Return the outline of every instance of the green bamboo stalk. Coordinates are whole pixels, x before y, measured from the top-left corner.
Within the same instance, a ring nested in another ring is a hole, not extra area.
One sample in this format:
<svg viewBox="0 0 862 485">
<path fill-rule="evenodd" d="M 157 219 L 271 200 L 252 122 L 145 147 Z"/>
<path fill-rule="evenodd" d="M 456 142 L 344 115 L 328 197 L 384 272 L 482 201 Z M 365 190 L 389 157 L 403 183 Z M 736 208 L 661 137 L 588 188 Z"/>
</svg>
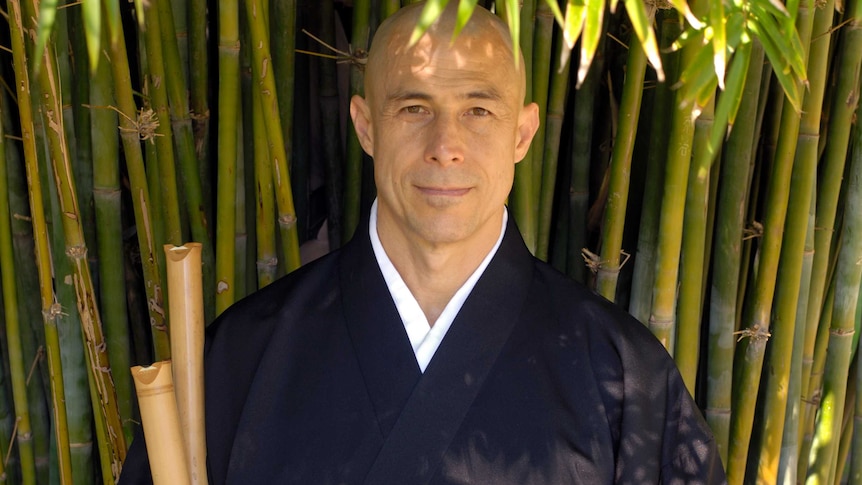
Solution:
<svg viewBox="0 0 862 485">
<path fill-rule="evenodd" d="M 16 263 L 14 259 L 11 223 L 11 208 L 9 204 L 9 192 L 6 159 L 5 134 L 0 123 L 0 277 L 2 277 L 2 288 L 4 305 L 5 331 L 8 343 L 8 361 L 10 368 L 17 433 L 16 437 L 21 469 L 21 484 L 36 484 L 35 458 L 31 430 L 28 398 L 26 382 L 27 366 L 25 362 L 21 333 L 28 330 L 21 328 L 17 304 L 18 298 L 15 277 Z M 19 16 L 11 18 L 20 22 L 20 10 L 13 8 L 10 1 L 9 13 L 19 12 Z M 0 110 L 5 110 L 5 106 L 0 105 Z"/>
<path fill-rule="evenodd" d="M 790 181 L 800 124 L 800 114 L 793 109 L 788 100 L 782 111 L 780 138 L 769 181 L 769 188 L 765 207 L 764 234 L 762 239 L 753 297 L 744 318 L 744 337 L 737 349 L 737 360 L 734 364 L 734 411 L 731 422 L 731 442 L 727 470 L 729 484 L 741 483 L 744 476 L 746 459 L 753 427 L 753 414 L 759 386 L 766 342 L 769 335 L 770 318 L 774 295 L 790 188 Z M 814 19 L 814 13 L 804 2 L 800 5 L 796 25 L 803 43 L 806 60 Z M 800 197 L 807 203 L 809 197 Z"/>
<path fill-rule="evenodd" d="M 835 92 L 830 110 L 828 134 L 818 186 L 815 242 L 814 257 L 808 306 L 803 373 L 803 396 L 810 396 L 814 390 L 809 390 L 810 364 L 813 358 L 817 326 L 824 303 L 824 294 L 830 263 L 834 254 L 830 256 L 836 224 L 836 215 L 839 195 L 844 174 L 852 119 L 858 103 L 860 79 L 859 71 L 862 61 L 862 1 L 849 2 L 846 18 L 851 21 L 843 28 L 835 63 L 838 68 Z"/>
<path fill-rule="evenodd" d="M 347 130 L 346 159 L 344 165 L 344 176 L 343 201 L 330 199 L 331 206 L 327 220 L 330 248 L 334 249 L 339 246 L 340 237 L 346 242 L 353 234 L 358 224 L 361 208 L 362 180 L 364 153 L 354 129 Z M 355 0 L 354 4 L 351 42 L 355 58 L 350 67 L 350 95 L 364 95 L 364 65 L 358 62 L 366 57 L 370 38 L 370 22 L 371 0 Z M 323 17 L 321 21 L 330 22 L 334 19 Z M 340 208 L 344 213 L 336 213 Z"/>
<path fill-rule="evenodd" d="M 117 41 L 110 45 L 108 59 L 112 69 L 114 97 L 119 118 L 119 130 L 129 179 L 131 196 L 137 230 L 138 243 L 141 255 L 147 304 L 153 339 L 154 355 L 155 360 L 165 360 L 170 358 L 170 349 L 167 332 L 166 310 L 163 291 L 166 287 L 163 283 L 159 263 L 165 259 L 155 248 L 162 248 L 155 239 L 155 221 L 161 221 L 150 202 L 150 193 L 141 145 L 141 138 L 148 139 L 147 145 L 152 146 L 152 138 L 155 134 L 152 128 L 144 119 L 144 111 L 139 119 L 133 98 L 129 62 L 123 32 L 118 32 L 116 36 Z M 117 28 L 122 29 L 121 23 Z"/>
<path fill-rule="evenodd" d="M 564 50 L 568 48 L 561 39 L 556 46 L 553 62 L 554 68 L 552 75 L 548 106 L 545 121 L 546 126 L 542 170 L 542 180 L 539 204 L 539 221 L 538 246 L 539 250 L 544 249 L 546 259 L 549 252 L 552 216 L 560 151 L 560 146 L 566 103 L 571 62 L 562 60 Z M 568 220 L 568 216 L 559 218 Z"/>
<path fill-rule="evenodd" d="M 736 124 L 731 131 L 723 152 L 724 156 L 719 177 L 722 182 L 718 196 L 713 271 L 709 309 L 709 346 L 707 367 L 706 418 L 714 434 L 723 463 L 727 462 L 729 442 L 731 407 L 731 392 L 734 338 L 733 333 L 736 329 L 737 292 L 741 262 L 741 246 L 746 197 L 749 185 L 740 181 L 749 179 L 753 158 L 756 131 L 755 124 L 761 85 L 761 78 L 764 53 L 759 43 L 752 45 L 752 56 Z"/>
<path fill-rule="evenodd" d="M 515 167 L 515 175 L 514 184 L 510 198 L 510 207 L 528 249 L 535 254 L 537 247 L 538 221 L 538 206 L 535 202 L 538 194 L 534 194 L 534 179 L 540 171 L 532 146 L 524 158 Z M 536 10 L 536 0 L 524 0 L 521 7 L 520 16 L 520 48 L 523 55 L 526 78 L 526 86 L 525 105 L 533 101 L 533 51 Z"/>
<path fill-rule="evenodd" d="M 862 281 L 862 265 L 857 264 L 862 258 L 862 218 L 852 217 L 846 219 L 842 231 L 842 245 L 839 252 L 835 275 L 836 283 L 822 395 L 819 411 L 819 418 L 811 452 L 813 459 L 807 477 L 809 481 L 816 479 L 823 483 L 828 479 L 830 471 L 836 464 L 837 447 L 835 442 L 839 436 L 847 384 L 848 371 L 855 324 L 855 317 L 860 285 Z M 854 142 L 844 210 L 846 214 L 858 214 L 862 207 L 862 151 L 862 130 L 857 124 L 854 134 Z"/>
<path fill-rule="evenodd" d="M 266 35 L 266 19 L 257 13 L 262 11 L 260 0 L 253 0 L 245 2 L 252 42 L 253 78 L 262 85 L 262 104 L 264 108 L 264 116 L 277 194 L 278 220 L 282 246 L 282 254 L 287 272 L 300 267 L 298 235 L 296 225 L 296 218 L 288 169 L 288 161 L 284 146 L 279 116 L 277 115 L 278 105 L 272 70 L 267 68 L 270 62 L 269 45 Z"/>
<path fill-rule="evenodd" d="M 189 41 L 188 20 L 189 7 L 188 0 L 173 0 L 168 4 L 170 8 L 166 10 L 170 15 L 171 19 L 169 25 L 164 17 L 160 18 L 163 28 L 163 45 L 173 44 L 177 46 L 177 53 L 179 57 L 179 62 L 175 67 L 182 73 L 181 76 L 184 80 L 190 79 L 188 48 Z M 162 10 L 159 14 L 164 15 L 165 10 Z"/>
<path fill-rule="evenodd" d="M 233 0 L 219 1 L 219 96 L 218 129 L 218 183 L 216 241 L 216 266 L 215 270 L 217 285 L 215 305 L 216 316 L 220 314 L 235 301 L 235 251 L 236 213 L 235 202 L 236 198 L 237 140 L 237 121 L 239 112 L 239 22 L 238 18 L 239 4 Z"/>
<path fill-rule="evenodd" d="M 187 76 L 180 76 L 186 63 L 182 63 L 169 2 L 162 1 L 157 3 L 163 55 L 165 78 L 170 109 L 170 116 L 180 176 L 192 240 L 203 244 L 202 250 L 203 292 L 205 321 L 213 321 L 216 293 L 223 293 L 224 286 L 220 280 L 216 290 L 214 271 L 214 252 L 209 230 L 195 146 L 188 100 L 186 81 Z M 227 284 L 232 288 L 233 278 Z"/>
<path fill-rule="evenodd" d="M 119 142 L 116 132 L 119 122 L 116 112 L 106 107 L 115 105 L 110 64 L 101 61 L 90 79 L 90 98 L 92 105 L 100 107 L 92 110 L 91 117 L 93 142 L 92 147 L 92 163 L 94 167 L 93 190 L 96 212 L 96 224 L 98 232 L 98 253 L 100 257 L 99 273 L 100 308 L 104 317 L 106 338 L 108 343 L 111 368 L 116 370 L 113 377 L 117 393 L 118 406 L 124 427 L 125 439 L 130 443 L 134 433 L 132 417 L 134 391 L 130 372 L 123 371 L 131 367 L 130 351 L 131 347 L 128 331 L 128 309 L 126 301 L 125 274 L 117 269 L 124 266 Z M 102 39 L 106 46 L 110 41 L 106 31 Z"/>
<path fill-rule="evenodd" d="M 646 325 L 649 318 L 655 274 L 655 263 L 661 202 L 661 191 L 664 184 L 665 160 L 667 149 L 670 115 L 669 111 L 673 103 L 674 93 L 670 90 L 669 83 L 659 83 L 656 88 L 650 122 L 651 130 L 651 140 L 647 155 L 643 199 L 630 296 L 629 313 Z M 660 33 L 661 47 L 665 50 L 680 33 L 680 24 L 676 14 L 662 15 Z M 671 53 L 662 58 L 665 71 L 671 80 L 676 78 L 679 61 L 679 53 Z"/>
<path fill-rule="evenodd" d="M 243 298 L 256 288 L 251 277 L 255 277 L 255 272 L 250 269 L 254 267 L 254 256 L 250 250 L 256 243 L 256 238 L 250 239 L 248 231 L 248 221 L 253 219 L 254 207 L 247 204 L 248 198 L 247 193 L 254 192 L 253 168 L 246 161 L 241 143 L 236 143 L 236 181 L 235 218 L 236 222 L 234 244 L 236 249 L 235 268 L 235 298 L 238 300 Z M 237 132 L 237 140 L 243 139 L 242 122 L 235 122 L 234 128 Z"/>
<path fill-rule="evenodd" d="M 803 412 L 800 426 L 801 444 L 797 467 L 798 478 L 808 475 L 810 452 L 814 439 L 816 412 L 820 405 L 822 396 L 821 392 L 830 331 L 830 323 L 832 319 L 832 310 L 835 292 L 835 281 L 831 280 L 824 302 L 824 306 L 818 326 L 816 341 L 809 383 L 811 395 L 803 394 L 802 399 Z"/>
<path fill-rule="evenodd" d="M 848 483 L 858 483 L 862 482 L 862 433 L 856 432 L 856 430 L 862 430 L 862 399 L 859 400 L 858 391 L 862 385 L 862 369 L 858 369 L 862 363 L 862 359 L 860 359 L 857 351 L 855 366 L 855 386 L 856 396 L 853 417 L 853 432 L 851 448 L 851 460 L 850 473 Z"/>
<path fill-rule="evenodd" d="M 574 94 L 575 98 L 572 126 L 570 134 L 572 146 L 569 157 L 570 175 L 568 195 L 568 239 L 566 273 L 578 282 L 586 283 L 588 277 L 587 268 L 582 257 L 582 251 L 587 245 L 588 215 L 590 207 L 589 197 L 591 164 L 593 149 L 594 112 L 599 90 L 601 86 L 602 56 L 597 56 L 584 81 Z"/>
<path fill-rule="evenodd" d="M 317 59 L 319 84 L 320 130 L 323 141 L 322 147 L 327 205 L 327 225 L 330 248 L 338 248 L 342 239 L 346 240 L 352 235 L 358 221 L 360 209 L 360 199 L 362 180 L 361 155 L 348 151 L 345 161 L 343 148 L 344 144 L 340 124 L 343 114 L 340 110 L 339 92 L 335 60 L 321 57 Z M 329 45 L 335 45 L 335 14 L 333 0 L 325 0 L 319 3 L 318 18 L 319 35 L 323 41 Z M 351 72 L 351 92 L 361 87 L 354 85 L 358 75 Z"/>
<path fill-rule="evenodd" d="M 796 314 L 802 275 L 804 251 L 818 158 L 819 128 L 821 117 L 821 110 L 827 75 L 834 1 L 830 1 L 815 13 L 807 72 L 809 77 L 809 90 L 804 99 L 790 189 L 793 194 L 788 203 L 781 254 L 774 308 L 770 357 L 767 368 L 769 376 L 765 395 L 765 414 L 764 432 L 758 465 L 758 476 L 760 480 L 770 483 L 776 482 L 787 406 L 787 393 L 795 332 L 804 330 L 797 327 Z"/>
<path fill-rule="evenodd" d="M 381 18 L 384 19 L 395 13 L 401 6 L 401 2 L 398 0 L 384 0 L 381 4 Z"/>
<path fill-rule="evenodd" d="M 596 276 L 596 291 L 610 301 L 615 301 L 622 248 L 623 236 L 629 192 L 629 179 L 643 93 L 643 82 L 647 64 L 647 58 L 637 36 L 631 36 L 622 95 L 619 106 L 618 123 L 609 170 L 610 178 L 602 232 L 600 263 Z M 650 21 L 655 14 L 652 8 Z"/>
<path fill-rule="evenodd" d="M 278 100 L 286 152 L 291 158 L 290 170 L 294 193 L 294 201 L 298 218 L 297 225 L 301 243 L 304 238 L 306 219 L 308 208 L 307 182 L 308 168 L 299 168 L 299 165 L 309 165 L 309 159 L 294 156 L 294 144 L 297 137 L 294 132 L 294 117 L 297 112 L 294 107 L 296 98 L 295 87 L 298 68 L 296 61 L 297 23 L 297 0 L 277 0 L 271 2 L 270 31 L 270 39 L 272 47 L 273 64 L 276 74 L 276 88 L 279 95 Z"/>
<path fill-rule="evenodd" d="M 188 45 L 190 113 L 192 120 L 196 152 L 196 158 L 199 163 L 203 194 L 211 194 L 210 186 L 204 185 L 210 182 L 211 164 L 208 150 L 209 140 L 209 129 L 210 111 L 208 103 L 209 89 L 209 82 L 207 32 L 208 27 L 207 0 L 188 0 Z M 212 220 L 212 208 L 210 198 L 204 198 L 207 220 Z"/>
<path fill-rule="evenodd" d="M 146 28 L 141 34 L 144 39 L 144 47 L 146 51 L 146 76 L 150 79 L 147 84 L 150 104 L 159 122 L 154 139 L 158 155 L 158 159 L 162 205 L 162 211 L 166 232 L 166 243 L 178 246 L 184 244 L 180 216 L 176 169 L 177 164 L 174 156 L 173 135 L 169 121 L 171 119 L 169 110 L 165 66 L 162 46 L 160 18 L 158 11 L 158 0 L 153 0 L 144 4 L 145 8 Z"/>
<path fill-rule="evenodd" d="M 57 331 L 54 298 L 49 250 L 49 239 L 46 226 L 41 187 L 31 105 L 30 84 L 27 67 L 24 40 L 24 26 L 22 22 L 22 7 L 18 1 L 10 0 L 8 4 L 9 8 L 11 36 L 18 98 L 18 103 L 25 157 L 25 162 L 30 198 L 31 214 L 36 240 L 36 259 L 40 282 L 40 291 L 48 359 L 48 364 L 50 369 L 53 418 L 54 428 L 57 440 L 60 477 L 63 484 L 71 483 L 71 474 L 68 432 L 66 417 L 64 386 L 62 375 L 59 338 Z M 57 123 L 56 128 L 47 131 L 49 135 L 63 136 L 60 105 L 54 105 L 52 109 L 53 122 Z M 52 93 L 48 89 L 44 94 L 48 95 Z M 43 68 L 42 77 L 46 75 Z"/>
<path fill-rule="evenodd" d="M 691 158 L 690 150 L 694 133 L 693 108 L 691 104 L 685 105 L 681 96 L 682 92 L 677 92 L 672 117 L 658 235 L 655 281 L 649 320 L 649 328 L 665 347 L 672 353 L 671 338 L 675 331 L 675 313 L 678 274 L 686 191 Z M 683 49 L 680 70 L 684 71 L 694 57 L 697 48 L 696 42 Z"/>
<path fill-rule="evenodd" d="M 846 393 L 845 405 L 842 418 L 840 439 L 837 449 L 837 464 L 831 473 L 834 478 L 831 482 L 837 485 L 844 483 L 850 483 L 846 479 L 849 473 L 848 461 L 850 453 L 855 426 L 854 412 L 857 398 L 857 368 L 858 368 L 855 354 L 851 359 Z"/>
<path fill-rule="evenodd" d="M 80 212 L 63 126 L 63 120 L 55 115 L 62 111 L 57 77 L 51 49 L 46 49 L 42 60 L 43 64 L 39 76 L 43 100 L 43 110 L 49 120 L 47 135 L 62 218 L 62 228 L 65 239 L 65 253 L 72 267 L 72 277 L 84 339 L 89 368 L 98 386 L 101 408 L 111 438 L 108 443 L 117 479 L 126 453 L 126 447 L 102 327 L 89 267 L 86 257 L 87 251 L 80 219 Z M 63 484 L 68 476 L 71 481 L 71 469 L 64 471 L 68 457 L 68 437 L 63 410 L 55 410 L 55 418 L 60 468 Z M 48 341 L 49 361 L 52 352 L 50 339 L 54 338 L 46 327 L 46 337 Z M 56 400 L 62 398 L 61 389 L 57 384 L 54 408 L 58 407 Z"/>
<path fill-rule="evenodd" d="M 277 275 L 277 257 L 275 228 L 273 222 L 275 218 L 275 203 L 270 160 L 267 148 L 264 144 L 257 143 L 254 147 L 254 157 L 255 175 L 257 188 L 256 195 L 256 202 L 257 252 L 258 256 L 257 263 L 258 287 L 262 288 L 273 282 Z M 260 109 L 256 109 L 254 115 L 254 135 L 256 139 L 265 134 L 263 115 Z M 261 95 L 258 86 L 254 86 L 252 94 L 255 107 L 260 106 Z"/>
<path fill-rule="evenodd" d="M 797 470 L 800 445 L 800 422 L 802 410 L 801 402 L 802 384 L 802 359 L 805 336 L 805 322 L 807 317 L 808 295 L 810 288 L 811 270 L 813 263 L 816 203 L 816 190 L 812 190 L 803 258 L 801 282 L 796 308 L 793 346 L 791 358 L 790 377 L 787 390 L 787 400 L 783 433 L 778 468 L 777 483 L 788 484 L 793 484 L 797 482 Z"/>
<path fill-rule="evenodd" d="M 540 123 L 531 145 L 534 164 L 532 192 L 534 196 L 533 204 L 536 221 L 536 249 L 535 254 L 541 259 L 547 261 L 548 257 L 548 245 L 547 238 L 541 242 L 540 228 L 544 225 L 541 216 L 542 186 L 545 172 L 544 166 L 548 161 L 544 159 L 546 134 L 549 104 L 549 88 L 551 80 L 551 69 L 553 62 L 550 57 L 553 50 L 554 17 L 549 5 L 545 0 L 537 0 L 534 24 L 532 88 L 532 100 L 538 105 Z"/>
<path fill-rule="evenodd" d="M 692 153 L 692 165 L 697 169 L 689 171 L 683 219 L 682 252 L 680 260 L 679 291 L 677 303 L 677 333 L 673 356 L 689 392 L 694 395 L 699 358 L 703 289 L 703 279 L 706 248 L 707 214 L 712 161 L 716 155 L 709 152 L 709 137 L 714 125 L 714 97 L 702 108 L 702 112 L 695 122 Z M 736 55 L 743 53 L 741 48 Z M 730 97 L 735 94 L 724 93 Z"/>
</svg>

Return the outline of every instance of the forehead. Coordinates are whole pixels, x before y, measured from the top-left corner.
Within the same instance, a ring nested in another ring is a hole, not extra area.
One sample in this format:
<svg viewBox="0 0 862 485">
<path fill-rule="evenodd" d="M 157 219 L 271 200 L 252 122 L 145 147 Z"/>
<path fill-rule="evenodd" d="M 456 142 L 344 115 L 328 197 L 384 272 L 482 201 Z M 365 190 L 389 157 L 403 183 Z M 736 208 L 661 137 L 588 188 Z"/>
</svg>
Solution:
<svg viewBox="0 0 862 485">
<path fill-rule="evenodd" d="M 450 32 L 429 31 L 413 46 L 408 45 L 412 25 L 406 24 L 387 32 L 382 42 L 375 42 L 367 73 L 368 95 L 388 97 L 406 90 L 429 89 L 451 89 L 455 95 L 462 95 L 466 92 L 489 92 L 508 101 L 519 103 L 523 101 L 524 75 L 515 67 L 514 56 L 504 32 L 492 27 L 466 29 L 453 42 Z"/>
</svg>

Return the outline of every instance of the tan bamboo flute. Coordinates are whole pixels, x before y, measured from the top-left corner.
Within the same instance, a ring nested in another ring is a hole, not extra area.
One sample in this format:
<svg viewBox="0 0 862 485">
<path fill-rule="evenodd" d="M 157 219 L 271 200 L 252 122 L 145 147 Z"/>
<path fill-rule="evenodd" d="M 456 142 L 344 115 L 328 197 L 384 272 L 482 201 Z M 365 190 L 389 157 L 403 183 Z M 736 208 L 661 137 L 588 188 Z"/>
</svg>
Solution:
<svg viewBox="0 0 862 485">
<path fill-rule="evenodd" d="M 160 361 L 148 367 L 136 366 L 131 369 L 135 385 L 154 485 L 190 485 L 189 475 L 174 390 L 170 361 Z"/>
<path fill-rule="evenodd" d="M 177 407 L 185 448 L 186 460 L 189 466 L 189 484 L 207 484 L 204 414 L 203 362 L 204 324 L 202 285 L 202 245 L 198 243 L 188 243 L 179 247 L 168 245 L 164 247 L 166 255 L 169 298 L 170 339 Z"/>
</svg>

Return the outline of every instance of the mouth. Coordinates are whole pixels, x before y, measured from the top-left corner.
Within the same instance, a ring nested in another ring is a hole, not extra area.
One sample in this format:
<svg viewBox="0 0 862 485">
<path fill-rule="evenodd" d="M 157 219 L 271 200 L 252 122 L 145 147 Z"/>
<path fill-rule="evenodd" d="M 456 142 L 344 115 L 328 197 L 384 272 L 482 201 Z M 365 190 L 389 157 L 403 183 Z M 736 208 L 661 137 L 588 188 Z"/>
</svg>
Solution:
<svg viewBox="0 0 862 485">
<path fill-rule="evenodd" d="M 434 197 L 459 197 L 467 194 L 471 190 L 469 187 L 465 188 L 459 187 L 427 187 L 417 186 L 417 188 L 423 195 Z"/>
</svg>

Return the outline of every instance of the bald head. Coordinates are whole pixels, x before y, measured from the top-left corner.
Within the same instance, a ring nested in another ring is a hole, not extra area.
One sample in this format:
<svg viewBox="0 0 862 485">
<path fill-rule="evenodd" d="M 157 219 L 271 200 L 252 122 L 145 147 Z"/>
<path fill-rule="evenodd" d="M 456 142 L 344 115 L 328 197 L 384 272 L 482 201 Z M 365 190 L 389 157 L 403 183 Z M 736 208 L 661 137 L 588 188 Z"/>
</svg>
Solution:
<svg viewBox="0 0 862 485">
<path fill-rule="evenodd" d="M 462 58 L 465 65 L 473 61 L 488 60 L 503 67 L 511 75 L 519 94 L 519 102 L 523 100 L 525 89 L 525 76 L 523 72 L 523 59 L 515 66 L 512 41 L 507 25 L 497 16 L 480 6 L 476 7 L 470 19 L 455 39 L 453 35 L 457 21 L 458 2 L 451 1 L 440 16 L 415 44 L 410 45 L 410 40 L 425 6 L 424 2 L 410 5 L 400 9 L 381 24 L 376 33 L 372 42 L 366 66 L 365 86 L 367 95 L 372 98 L 393 68 L 395 59 L 405 56 L 413 56 L 411 63 L 415 69 L 421 69 L 432 62 L 432 57 L 437 54 L 462 49 L 469 50 L 478 57 L 471 59 L 465 53 Z"/>
</svg>

